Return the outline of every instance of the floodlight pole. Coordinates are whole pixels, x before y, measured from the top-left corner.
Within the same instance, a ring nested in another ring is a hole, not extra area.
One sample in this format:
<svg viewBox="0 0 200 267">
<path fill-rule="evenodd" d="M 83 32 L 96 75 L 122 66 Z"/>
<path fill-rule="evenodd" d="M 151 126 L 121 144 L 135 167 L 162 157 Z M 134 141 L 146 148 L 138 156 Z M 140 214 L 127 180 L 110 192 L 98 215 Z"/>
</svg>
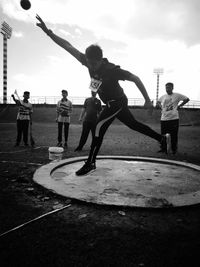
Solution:
<svg viewBox="0 0 200 267">
<path fill-rule="evenodd" d="M 157 103 L 159 95 L 159 82 L 160 74 L 161 76 L 164 72 L 163 68 L 156 68 L 153 70 L 154 74 L 158 75 L 157 76 L 157 81 L 156 96 L 156 103 Z"/>
<path fill-rule="evenodd" d="M 7 104 L 7 40 L 11 38 L 12 30 L 12 28 L 4 21 L 1 25 L 1 33 L 3 36 L 3 103 L 6 104 Z"/>
</svg>

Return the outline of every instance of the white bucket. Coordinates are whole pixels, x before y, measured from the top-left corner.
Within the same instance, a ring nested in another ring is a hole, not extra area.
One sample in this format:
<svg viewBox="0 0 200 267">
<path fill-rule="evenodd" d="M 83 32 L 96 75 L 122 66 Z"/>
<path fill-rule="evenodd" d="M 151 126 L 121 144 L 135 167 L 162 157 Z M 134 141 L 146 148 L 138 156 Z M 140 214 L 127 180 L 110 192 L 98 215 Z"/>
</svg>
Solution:
<svg viewBox="0 0 200 267">
<path fill-rule="evenodd" d="M 61 160 L 62 158 L 62 154 L 64 150 L 62 147 L 49 147 L 48 152 L 49 150 L 49 160 Z"/>
</svg>

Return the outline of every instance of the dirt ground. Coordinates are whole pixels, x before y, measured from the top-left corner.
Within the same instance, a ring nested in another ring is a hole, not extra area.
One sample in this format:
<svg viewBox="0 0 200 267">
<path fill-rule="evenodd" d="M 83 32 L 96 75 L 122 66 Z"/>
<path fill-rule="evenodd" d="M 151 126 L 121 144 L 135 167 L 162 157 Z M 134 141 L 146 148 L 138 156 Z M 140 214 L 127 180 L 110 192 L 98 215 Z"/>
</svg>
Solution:
<svg viewBox="0 0 200 267">
<path fill-rule="evenodd" d="M 0 123 L 1 138 L 0 143 L 0 234 L 1 234 L 39 216 L 69 204 L 69 207 L 33 222 L 0 237 L 0 263 L 2 267 L 7 266 L 11 267 L 42 266 L 47 267 L 78 266 L 107 266 L 184 267 L 200 266 L 199 252 L 200 248 L 200 205 L 178 208 L 153 209 L 116 207 L 90 204 L 75 200 L 61 197 L 34 183 L 32 179 L 35 170 L 44 164 L 49 163 L 48 154 L 48 146 L 55 146 L 57 133 L 55 124 L 51 123 L 45 124 L 39 123 L 34 126 L 34 137 L 37 145 L 34 149 L 21 146 L 17 148 L 13 148 L 16 132 L 15 123 Z M 200 165 L 200 126 L 180 126 L 179 141 L 179 152 L 175 156 L 156 153 L 159 145 L 149 138 L 132 131 L 121 125 L 112 125 L 106 135 L 100 154 L 105 155 L 126 155 L 152 157 L 159 157 L 188 162 Z M 70 125 L 69 146 L 64 153 L 64 158 L 87 155 L 89 150 L 90 141 L 89 139 L 83 151 L 78 153 L 74 151 L 80 136 L 81 125 Z M 159 131 L 159 125 L 150 125 L 155 129 Z"/>
</svg>

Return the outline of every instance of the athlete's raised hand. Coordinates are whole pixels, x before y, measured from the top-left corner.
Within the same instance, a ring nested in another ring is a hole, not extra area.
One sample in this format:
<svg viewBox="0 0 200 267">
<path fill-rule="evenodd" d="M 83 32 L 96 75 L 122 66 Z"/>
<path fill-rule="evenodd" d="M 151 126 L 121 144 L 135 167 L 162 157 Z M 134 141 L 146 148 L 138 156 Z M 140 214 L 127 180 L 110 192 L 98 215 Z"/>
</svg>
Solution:
<svg viewBox="0 0 200 267">
<path fill-rule="evenodd" d="M 66 40 L 60 37 L 54 33 L 53 33 L 51 29 L 47 28 L 46 24 L 45 23 L 42 19 L 38 14 L 36 14 L 36 18 L 39 22 L 36 23 L 36 27 L 37 26 L 43 30 L 53 41 L 61 47 L 63 48 L 73 56 L 79 61 L 81 62 L 82 54 L 82 53 L 73 46 Z"/>
<path fill-rule="evenodd" d="M 40 27 L 46 34 L 48 31 L 48 29 L 46 25 L 39 15 L 37 14 L 36 13 L 36 19 L 40 22 L 35 24 L 37 25 L 36 26 Z"/>
</svg>

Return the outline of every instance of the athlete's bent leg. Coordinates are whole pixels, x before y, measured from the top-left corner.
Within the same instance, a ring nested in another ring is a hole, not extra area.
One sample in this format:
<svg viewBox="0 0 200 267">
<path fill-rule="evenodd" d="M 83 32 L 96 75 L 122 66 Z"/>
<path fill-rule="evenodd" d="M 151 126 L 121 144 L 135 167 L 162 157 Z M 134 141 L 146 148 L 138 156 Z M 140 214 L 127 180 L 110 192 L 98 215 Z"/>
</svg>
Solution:
<svg viewBox="0 0 200 267">
<path fill-rule="evenodd" d="M 170 143 L 170 137 L 169 139 L 167 135 L 162 135 L 158 133 L 152 129 L 148 126 L 144 124 L 137 121 L 134 117 L 130 111 L 127 106 L 124 106 L 120 113 L 117 116 L 118 119 L 130 128 L 141 133 L 154 139 L 158 141 L 159 142 L 161 147 L 161 151 L 167 153 L 170 151 L 171 144 Z"/>
<path fill-rule="evenodd" d="M 154 139 L 158 141 L 159 142 L 161 142 L 162 138 L 162 135 L 156 132 L 148 126 L 136 120 L 133 115 L 128 108 L 129 107 L 123 107 L 123 108 L 119 114 L 118 113 L 117 118 L 127 126 L 133 130 L 137 131 Z"/>
<path fill-rule="evenodd" d="M 91 148 L 90 151 L 88 159 L 88 162 L 95 162 L 96 160 L 97 155 L 103 142 L 103 138 L 108 128 L 111 124 L 115 118 L 116 114 L 116 112 L 112 113 L 108 110 L 109 112 L 104 111 L 103 114 L 101 114 L 98 121 L 97 122 L 95 133 L 95 137 L 92 140 Z"/>
<path fill-rule="evenodd" d="M 121 108 L 116 109 L 112 108 L 110 108 L 106 106 L 100 115 L 100 116 L 98 119 L 96 127 L 95 136 L 92 140 L 92 142 L 90 152 L 87 160 L 83 166 L 83 167 L 79 169 L 76 173 L 78 176 L 86 174 L 91 171 L 95 169 L 96 169 L 95 160 L 96 162 L 96 157 L 102 144 L 105 133 L 108 128 L 112 122 L 115 118 L 117 113 L 120 112 Z"/>
</svg>

